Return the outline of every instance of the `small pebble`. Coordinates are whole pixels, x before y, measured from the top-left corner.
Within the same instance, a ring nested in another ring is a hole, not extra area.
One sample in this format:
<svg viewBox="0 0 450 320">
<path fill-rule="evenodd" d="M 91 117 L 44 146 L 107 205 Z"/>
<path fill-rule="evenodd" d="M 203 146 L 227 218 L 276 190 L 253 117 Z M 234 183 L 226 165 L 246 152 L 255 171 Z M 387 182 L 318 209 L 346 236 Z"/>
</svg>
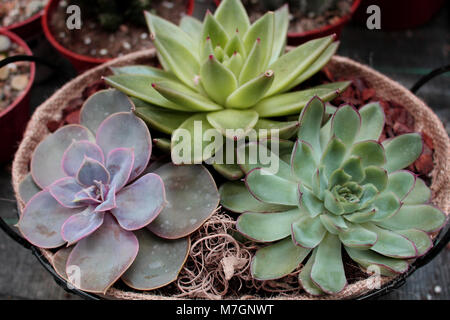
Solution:
<svg viewBox="0 0 450 320">
<path fill-rule="evenodd" d="M 20 91 L 26 88 L 26 87 L 28 83 L 28 76 L 26 75 L 16 75 L 18 76 L 14 76 L 11 81 L 11 87 L 15 90 Z"/>
<path fill-rule="evenodd" d="M 5 36 L 1 35 L 0 36 L 0 52 L 4 52 L 8 50 L 9 50 L 10 46 L 11 46 L 11 42 L 9 38 Z"/>
<path fill-rule="evenodd" d="M 107 55 L 108 54 L 108 50 L 106 49 L 101 49 L 99 52 L 100 55 Z"/>
<path fill-rule="evenodd" d="M 435 286 L 434 288 L 434 292 L 438 294 L 442 292 L 442 288 L 439 286 Z"/>
<path fill-rule="evenodd" d="M 84 44 L 87 45 L 91 44 L 92 40 L 88 37 L 87 37 L 85 38 L 84 39 Z"/>
<path fill-rule="evenodd" d="M 162 4 L 163 6 L 169 9 L 173 8 L 174 7 L 174 3 L 172 2 L 164 1 Z"/>
<path fill-rule="evenodd" d="M 65 32 L 60 32 L 59 35 L 60 38 L 65 38 L 66 36 Z"/>
<path fill-rule="evenodd" d="M 9 69 L 6 67 L 2 67 L 4 68 L 0 68 L 0 80 L 2 80 L 2 81 L 7 79 L 9 75 Z"/>
<path fill-rule="evenodd" d="M 40 11 L 43 7 L 43 3 L 42 2 L 38 0 L 35 0 L 28 3 L 25 9 L 25 13 L 27 16 L 31 16 L 35 14 Z"/>
<path fill-rule="evenodd" d="M 66 2 L 68 1 L 62 0 L 59 2 L 59 6 L 63 8 L 67 7 L 68 3 Z"/>
<path fill-rule="evenodd" d="M 122 44 L 124 49 L 129 50 L 131 49 L 131 46 L 129 42 L 123 42 L 123 44 Z"/>
<path fill-rule="evenodd" d="M 90 52 L 91 55 L 94 56 L 96 55 L 96 50 L 94 49 L 93 48 Z"/>
<path fill-rule="evenodd" d="M 142 33 L 140 36 L 140 37 L 142 40 L 147 39 L 148 35 L 147 33 Z"/>
<path fill-rule="evenodd" d="M 426 297 L 427 300 L 432 300 L 432 298 L 431 294 L 427 294 Z"/>
</svg>

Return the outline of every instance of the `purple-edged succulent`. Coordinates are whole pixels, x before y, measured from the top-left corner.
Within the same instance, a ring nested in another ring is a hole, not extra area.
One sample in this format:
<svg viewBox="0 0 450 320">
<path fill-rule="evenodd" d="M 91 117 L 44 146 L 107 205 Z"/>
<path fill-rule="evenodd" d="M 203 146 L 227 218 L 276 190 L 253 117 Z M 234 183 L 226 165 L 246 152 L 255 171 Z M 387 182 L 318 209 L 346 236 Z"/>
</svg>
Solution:
<svg viewBox="0 0 450 320">
<path fill-rule="evenodd" d="M 34 152 L 31 163 L 31 175 L 24 180 L 20 189 L 23 200 L 27 202 L 18 224 L 19 230 L 29 242 L 41 248 L 52 249 L 67 246 L 56 253 L 52 262 L 56 271 L 76 287 L 87 292 L 103 293 L 119 278 L 132 287 L 143 290 L 158 288 L 176 279 L 186 259 L 190 244 L 188 235 L 197 229 L 216 209 L 219 199 L 216 185 L 204 166 L 176 167 L 168 163 L 157 170 L 160 174 L 146 171 L 152 150 L 151 137 L 146 124 L 133 114 L 134 106 L 125 95 L 115 90 L 106 90 L 97 93 L 87 100 L 81 111 L 80 120 L 81 125 L 69 125 L 61 128 L 42 141 Z M 205 194 L 201 201 L 193 202 L 199 191 Z M 185 213 L 188 206 L 195 208 L 191 212 Z"/>
</svg>

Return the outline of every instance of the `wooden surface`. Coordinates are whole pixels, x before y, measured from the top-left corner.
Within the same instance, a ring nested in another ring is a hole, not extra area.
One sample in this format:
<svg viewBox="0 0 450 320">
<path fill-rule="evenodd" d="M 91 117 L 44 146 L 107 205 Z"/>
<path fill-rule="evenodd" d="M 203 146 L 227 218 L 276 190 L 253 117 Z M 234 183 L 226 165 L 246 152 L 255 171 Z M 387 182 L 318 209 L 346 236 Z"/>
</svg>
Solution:
<svg viewBox="0 0 450 320">
<path fill-rule="evenodd" d="M 432 69 L 449 64 L 450 45 L 449 24 L 449 2 L 431 23 L 412 31 L 389 32 L 379 31 L 370 31 L 359 25 L 349 25 L 344 31 L 339 53 L 369 65 L 393 78 L 409 88 L 424 74 Z M 0 230 L 0 299 L 80 299 L 75 296 L 67 293 L 55 283 L 50 275 L 30 252 L 14 242 Z M 380 299 L 450 299 L 450 249 L 445 249 L 434 261 L 414 273 L 402 287 Z M 58 72 L 53 72 L 48 68 L 39 66 L 37 72 L 37 81 L 32 91 L 31 108 L 35 108 L 74 74 L 73 70 L 67 61 L 58 56 L 42 36 L 29 42 L 34 53 L 44 57 L 61 67 Z M 446 124 L 450 121 L 450 75 L 433 80 L 417 94 L 428 103 Z M 15 204 L 10 183 L 9 166 L 0 168 L 0 216 L 13 223 L 16 212 Z M 196 15 L 200 16 L 204 10 L 204 4 L 196 7 Z"/>
</svg>

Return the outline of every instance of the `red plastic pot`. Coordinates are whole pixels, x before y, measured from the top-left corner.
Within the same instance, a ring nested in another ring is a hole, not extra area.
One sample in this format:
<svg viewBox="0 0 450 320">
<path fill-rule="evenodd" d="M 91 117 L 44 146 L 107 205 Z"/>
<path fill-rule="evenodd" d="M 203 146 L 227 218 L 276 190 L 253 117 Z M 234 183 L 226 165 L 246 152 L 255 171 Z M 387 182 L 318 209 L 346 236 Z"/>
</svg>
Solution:
<svg viewBox="0 0 450 320">
<path fill-rule="evenodd" d="M 30 71 L 29 80 L 26 88 L 15 101 L 4 110 L 0 112 L 0 163 L 4 163 L 12 159 L 12 157 L 21 139 L 30 115 L 29 108 L 30 91 L 35 77 L 35 67 L 34 63 L 30 63 Z M 8 37 L 11 41 L 16 43 L 21 47 L 25 49 L 25 54 L 32 55 L 31 51 L 25 42 L 21 38 L 5 29 L 0 30 L 0 34 Z"/>
<path fill-rule="evenodd" d="M 55 38 L 52 33 L 50 29 L 50 18 L 52 14 L 59 4 L 60 0 L 50 0 L 47 5 L 44 9 L 42 20 L 42 26 L 45 35 L 47 39 L 56 50 L 70 61 L 79 74 L 87 70 L 110 60 L 112 58 L 97 58 L 89 56 L 78 54 L 66 48 L 59 43 Z M 188 0 L 186 12 L 188 15 L 192 15 L 194 8 L 195 0 Z"/>
<path fill-rule="evenodd" d="M 427 22 L 441 9 L 445 2 L 445 0 L 368 0 L 362 0 L 362 4 L 355 15 L 355 19 L 359 22 L 365 24 L 368 17 L 366 11 L 368 6 L 373 5 L 379 6 L 381 11 L 381 29 L 393 30 L 411 28 L 419 26 Z"/>
<path fill-rule="evenodd" d="M 287 36 L 289 45 L 296 46 L 306 42 L 310 40 L 334 34 L 339 38 L 345 25 L 349 22 L 351 18 L 358 8 L 362 0 L 354 0 L 350 12 L 346 15 L 340 18 L 336 23 L 329 25 L 316 29 L 304 32 L 288 32 Z M 221 1 L 219 0 L 214 0 L 217 6 Z M 390 0 L 394 2 L 396 1 Z"/>
<path fill-rule="evenodd" d="M 0 29 L 0 30 L 5 29 L 15 34 L 24 39 L 28 39 L 42 32 L 41 22 L 41 18 L 43 14 L 43 9 L 41 11 L 32 16 L 25 20 Z"/>
</svg>

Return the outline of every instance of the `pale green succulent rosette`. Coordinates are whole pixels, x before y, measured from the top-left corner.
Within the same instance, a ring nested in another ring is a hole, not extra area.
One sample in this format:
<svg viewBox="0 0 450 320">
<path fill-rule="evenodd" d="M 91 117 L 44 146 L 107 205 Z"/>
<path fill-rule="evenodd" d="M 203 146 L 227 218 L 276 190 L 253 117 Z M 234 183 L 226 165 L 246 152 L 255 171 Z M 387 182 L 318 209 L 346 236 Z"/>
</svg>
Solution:
<svg viewBox="0 0 450 320">
<path fill-rule="evenodd" d="M 422 152 L 422 137 L 418 134 L 405 134 L 383 142 L 378 142 L 384 126 L 384 112 L 378 103 L 367 104 L 358 111 L 349 105 L 340 106 L 323 127 L 325 108 L 323 102 L 315 97 L 303 110 L 300 116 L 298 138 L 292 151 L 290 165 L 281 158 L 278 172 L 274 174 L 262 165 L 245 165 L 241 167 L 246 173 L 245 184 L 241 182 L 226 182 L 220 189 L 223 207 L 241 214 L 237 222 L 237 228 L 244 236 L 257 242 L 272 243 L 257 251 L 252 261 L 251 272 L 256 279 L 264 280 L 280 278 L 290 273 L 303 263 L 299 278 L 304 290 L 313 295 L 334 294 L 343 290 L 347 283 L 342 257 L 342 249 L 364 269 L 388 276 L 402 273 L 408 270 L 411 260 L 423 255 L 432 247 L 431 233 L 441 229 L 447 217 L 437 208 L 430 204 L 431 192 L 424 182 L 414 174 L 403 169 L 415 161 Z"/>
<path fill-rule="evenodd" d="M 294 135 L 298 126 L 297 121 L 279 121 L 271 118 L 297 115 L 313 96 L 318 96 L 325 101 L 330 101 L 349 86 L 349 82 L 331 83 L 300 91 L 291 90 L 319 71 L 332 57 L 338 46 L 333 35 L 308 42 L 285 54 L 285 45 L 288 26 L 288 11 L 287 5 L 274 12 L 268 12 L 252 25 L 240 0 L 226 0 L 221 2 L 214 15 L 208 12 L 205 17 L 203 23 L 191 17 L 184 17 L 179 27 L 148 12 L 146 18 L 162 69 L 140 65 L 113 68 L 114 75 L 105 78 L 107 83 L 134 98 L 137 106 L 136 114 L 146 121 L 150 127 L 172 136 L 170 146 L 172 150 L 183 141 L 182 134 L 187 130 L 192 136 L 191 146 L 202 146 L 202 152 L 207 144 L 201 140 L 208 129 L 214 129 L 228 139 L 241 140 L 253 129 L 279 130 L 280 138 L 288 139 Z M 243 173 L 236 164 L 220 164 L 216 161 L 213 165 L 223 176 L 234 180 L 242 177 Z M 200 163 L 210 158 L 212 154 L 205 152 L 190 155 L 189 163 Z M 194 136 L 194 124 L 197 120 L 202 123 L 201 133 Z M 168 150 L 169 140 L 160 140 L 160 146 Z M 229 134 L 226 129 L 242 129 L 239 133 Z M 225 143 L 216 141 L 218 150 Z"/>
</svg>

